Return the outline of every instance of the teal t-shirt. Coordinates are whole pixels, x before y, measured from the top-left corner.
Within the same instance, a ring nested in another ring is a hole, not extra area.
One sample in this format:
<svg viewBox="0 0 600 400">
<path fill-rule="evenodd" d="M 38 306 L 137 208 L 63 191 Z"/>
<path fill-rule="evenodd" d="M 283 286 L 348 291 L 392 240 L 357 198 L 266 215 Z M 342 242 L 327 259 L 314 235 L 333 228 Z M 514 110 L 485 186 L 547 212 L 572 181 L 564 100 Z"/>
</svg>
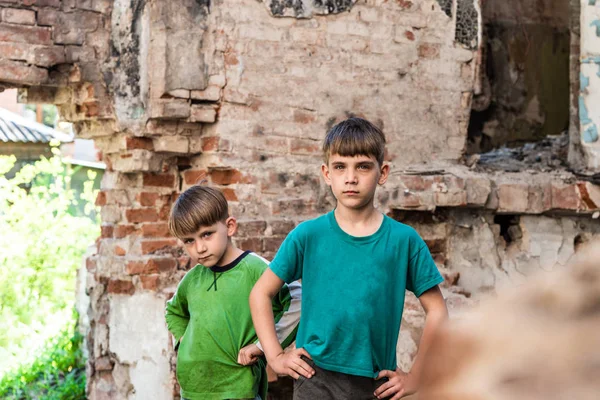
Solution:
<svg viewBox="0 0 600 400">
<path fill-rule="evenodd" d="M 415 230 L 386 216 L 377 232 L 367 237 L 355 237 L 347 234 L 338 226 L 333 211 L 318 218 L 301 223 L 288 235 L 270 265 L 271 270 L 284 281 L 289 283 L 301 278 L 303 290 L 302 311 L 296 346 L 305 348 L 319 367 L 336 372 L 375 378 L 380 370 L 396 370 L 396 348 L 405 300 L 405 290 L 410 290 L 417 296 L 443 281 L 426 245 Z"/>
</svg>

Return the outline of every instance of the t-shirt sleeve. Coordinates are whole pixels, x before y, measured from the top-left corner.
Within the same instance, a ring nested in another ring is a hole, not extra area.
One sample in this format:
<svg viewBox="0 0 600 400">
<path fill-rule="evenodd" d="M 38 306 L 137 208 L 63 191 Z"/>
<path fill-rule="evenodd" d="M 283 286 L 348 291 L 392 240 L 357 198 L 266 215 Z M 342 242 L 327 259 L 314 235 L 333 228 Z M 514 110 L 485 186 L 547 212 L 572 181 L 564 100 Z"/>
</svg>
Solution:
<svg viewBox="0 0 600 400">
<path fill-rule="evenodd" d="M 291 231 L 281 245 L 269 267 L 280 279 L 289 284 L 294 281 L 301 279 L 302 275 L 303 255 L 303 249 L 301 228 L 302 224 Z"/>
<path fill-rule="evenodd" d="M 419 297 L 426 291 L 443 282 L 443 278 L 438 269 L 432 257 L 426 244 L 418 235 L 413 245 L 416 250 L 413 254 L 409 262 L 407 276 L 407 283 L 406 288 L 418 297 Z"/>
</svg>

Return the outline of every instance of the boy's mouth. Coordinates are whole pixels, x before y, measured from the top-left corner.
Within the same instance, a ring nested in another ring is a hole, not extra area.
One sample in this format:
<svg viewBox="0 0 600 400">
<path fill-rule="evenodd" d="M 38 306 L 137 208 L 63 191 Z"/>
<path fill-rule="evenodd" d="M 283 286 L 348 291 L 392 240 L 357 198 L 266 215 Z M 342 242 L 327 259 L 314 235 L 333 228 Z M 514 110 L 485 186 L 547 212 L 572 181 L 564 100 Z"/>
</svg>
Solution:
<svg viewBox="0 0 600 400">
<path fill-rule="evenodd" d="M 345 191 L 341 193 L 344 193 L 342 194 L 351 195 L 355 195 L 359 193 L 358 191 Z"/>
</svg>

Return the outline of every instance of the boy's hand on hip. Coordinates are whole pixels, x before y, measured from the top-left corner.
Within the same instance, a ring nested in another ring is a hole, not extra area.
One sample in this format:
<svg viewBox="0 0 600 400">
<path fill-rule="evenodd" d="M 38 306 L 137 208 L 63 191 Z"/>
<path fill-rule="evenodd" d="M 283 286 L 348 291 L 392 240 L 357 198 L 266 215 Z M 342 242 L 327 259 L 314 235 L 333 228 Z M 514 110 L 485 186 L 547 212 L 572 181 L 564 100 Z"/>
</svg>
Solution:
<svg viewBox="0 0 600 400">
<path fill-rule="evenodd" d="M 396 371 L 386 370 L 381 370 L 376 379 L 376 380 L 388 378 L 388 381 L 381 385 L 373 394 L 379 399 L 391 398 L 391 400 L 397 400 L 405 396 L 415 393 L 417 389 L 417 385 L 413 376 L 409 373 L 406 373 L 397 367 Z"/>
<path fill-rule="evenodd" d="M 263 355 L 263 351 L 259 349 L 256 344 L 251 344 L 239 350 L 237 362 L 242 365 L 249 365 L 253 364 L 257 362 L 259 357 Z"/>
<path fill-rule="evenodd" d="M 304 348 L 298 348 L 300 349 L 295 349 L 288 352 L 282 352 L 273 359 L 268 361 L 269 365 L 277 374 L 290 376 L 295 379 L 297 379 L 301 376 L 307 378 L 311 378 L 315 373 L 313 368 L 300 357 L 304 356 L 310 359 L 312 358 Z"/>
</svg>

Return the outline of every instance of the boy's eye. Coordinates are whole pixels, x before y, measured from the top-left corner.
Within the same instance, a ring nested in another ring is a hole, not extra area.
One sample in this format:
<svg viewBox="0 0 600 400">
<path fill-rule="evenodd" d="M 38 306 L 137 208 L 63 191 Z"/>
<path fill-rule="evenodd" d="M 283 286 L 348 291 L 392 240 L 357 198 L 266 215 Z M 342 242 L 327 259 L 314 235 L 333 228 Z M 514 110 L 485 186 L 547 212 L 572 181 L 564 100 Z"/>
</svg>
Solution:
<svg viewBox="0 0 600 400">
<path fill-rule="evenodd" d="M 367 165 L 359 165 L 358 169 L 363 170 L 368 170 L 369 168 L 369 166 Z"/>
<path fill-rule="evenodd" d="M 334 168 L 336 170 L 341 170 L 345 167 L 342 165 L 335 165 Z"/>
<path fill-rule="evenodd" d="M 214 232 L 204 232 L 201 236 L 202 238 L 206 238 L 210 237 L 213 233 Z"/>
<path fill-rule="evenodd" d="M 188 239 L 184 239 L 183 242 L 185 245 L 189 245 L 193 243 L 194 241 L 194 239 L 190 238 L 186 238 Z"/>
</svg>

